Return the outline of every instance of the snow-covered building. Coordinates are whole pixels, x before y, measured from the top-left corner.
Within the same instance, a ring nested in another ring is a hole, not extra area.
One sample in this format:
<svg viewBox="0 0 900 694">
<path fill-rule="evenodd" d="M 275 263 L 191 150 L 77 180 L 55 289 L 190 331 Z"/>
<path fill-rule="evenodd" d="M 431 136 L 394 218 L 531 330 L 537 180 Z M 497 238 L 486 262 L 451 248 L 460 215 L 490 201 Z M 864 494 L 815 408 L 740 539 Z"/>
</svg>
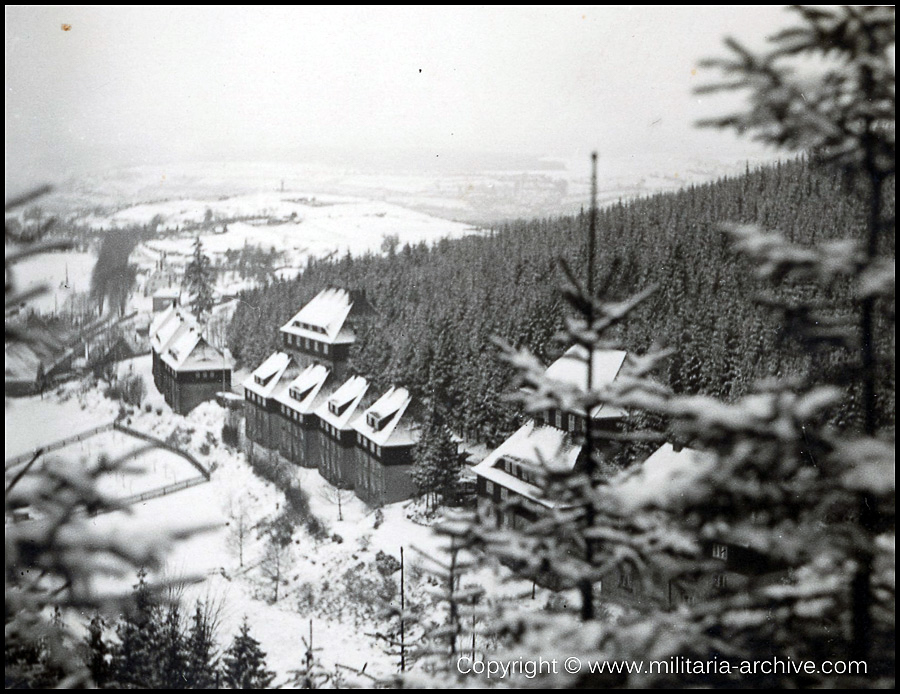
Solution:
<svg viewBox="0 0 900 694">
<path fill-rule="evenodd" d="M 317 295 L 280 328 L 283 349 L 292 356 L 301 368 L 316 364 L 325 365 L 339 381 L 346 377 L 350 351 L 357 338 L 354 326 L 360 318 L 371 315 L 373 309 L 363 294 L 338 288 L 329 288 L 323 290 Z"/>
<path fill-rule="evenodd" d="M 177 288 L 168 287 L 156 290 L 152 296 L 152 310 L 154 314 L 158 313 L 172 307 L 176 307 L 179 305 L 181 293 Z"/>
<path fill-rule="evenodd" d="M 357 496 L 371 506 L 379 506 L 407 499 L 415 495 L 417 487 L 412 477 L 413 449 L 419 439 L 419 427 L 408 414 L 412 399 L 406 388 L 392 387 L 352 422 L 352 427 L 355 432 L 356 474 L 354 490 Z"/>
<path fill-rule="evenodd" d="M 369 388 L 368 382 L 362 377 L 356 376 L 348 379 L 313 411 L 319 425 L 315 454 L 318 458 L 318 468 L 321 475 L 334 485 L 343 488 L 353 488 L 356 480 L 356 462 L 354 452 L 355 433 L 351 423 Z"/>
<path fill-rule="evenodd" d="M 476 486 L 479 514 L 483 521 L 500 525 L 532 521 L 551 503 L 542 497 L 541 470 L 559 472 L 560 468 L 571 471 L 583 461 L 582 440 L 586 431 L 587 413 L 582 409 L 550 408 L 539 412 L 473 469 L 477 479 Z M 570 348 L 544 371 L 546 377 L 561 384 L 576 393 L 583 392 L 588 381 L 588 351 L 577 345 Z M 592 390 L 601 390 L 611 385 L 618 375 L 626 358 L 626 352 L 618 350 L 594 350 L 591 357 L 590 380 Z M 592 429 L 615 430 L 620 426 L 625 414 L 622 409 L 605 404 L 595 407 L 591 413 Z M 597 453 L 603 454 L 601 446 Z"/>
<path fill-rule="evenodd" d="M 319 462 L 316 454 L 319 449 L 316 439 L 319 435 L 318 419 L 313 412 L 328 399 L 333 381 L 330 370 L 322 365 L 309 365 L 283 389 L 275 395 L 281 417 L 280 436 L 278 447 L 281 455 L 291 462 L 306 467 L 317 467 Z"/>
<path fill-rule="evenodd" d="M 588 360 L 587 351 L 583 346 L 576 345 L 571 347 L 545 370 L 545 377 L 582 391 L 587 383 L 588 373 Z M 591 362 L 591 390 L 599 391 L 608 386 L 616 379 L 627 356 L 626 352 L 618 350 L 593 350 Z M 568 432 L 585 433 L 586 413 L 582 410 L 574 409 L 563 411 L 558 408 L 550 408 L 535 415 L 538 421 Z M 625 412 L 620 408 L 605 404 L 595 407 L 591 414 L 592 426 L 603 428 L 615 428 L 625 416 Z"/>
<path fill-rule="evenodd" d="M 243 383 L 245 406 L 245 432 L 249 447 L 248 452 L 253 456 L 255 444 L 269 451 L 277 451 L 281 436 L 280 403 L 275 397 L 296 376 L 296 368 L 290 356 L 282 352 L 275 352 L 256 368 Z"/>
<path fill-rule="evenodd" d="M 213 347 L 203 336 L 200 326 L 191 316 L 175 306 L 170 306 L 157 316 L 150 325 L 149 335 L 152 358 L 152 374 L 157 389 L 176 413 L 185 414 L 204 401 L 215 399 L 216 393 L 230 390 L 233 364 L 229 355 Z"/>
<path fill-rule="evenodd" d="M 552 507 L 556 504 L 545 496 L 542 481 L 545 474 L 572 472 L 582 463 L 582 447 L 572 434 L 550 425 L 528 422 L 472 469 L 477 479 L 476 487 L 479 518 L 484 522 L 501 527 L 505 526 L 518 527 L 524 522 L 534 522 L 542 510 Z"/>
<path fill-rule="evenodd" d="M 665 591 L 664 598 L 672 605 L 713 596 L 726 587 L 734 588 L 747 584 L 749 575 L 765 576 L 762 581 L 776 581 L 781 574 L 780 567 L 773 567 L 762 563 L 763 557 L 749 546 L 708 540 L 701 546 L 706 566 L 692 584 L 681 581 L 676 584 L 665 576 L 655 576 L 648 580 L 640 580 L 633 566 L 623 566 L 603 581 L 603 591 L 614 592 L 639 601 L 648 590 Z M 642 514 L 653 513 L 655 509 L 691 504 L 691 496 L 699 492 L 698 481 L 707 475 L 716 463 L 716 457 L 711 453 L 667 442 L 641 463 L 619 474 L 612 482 L 621 509 L 627 513 Z"/>
</svg>

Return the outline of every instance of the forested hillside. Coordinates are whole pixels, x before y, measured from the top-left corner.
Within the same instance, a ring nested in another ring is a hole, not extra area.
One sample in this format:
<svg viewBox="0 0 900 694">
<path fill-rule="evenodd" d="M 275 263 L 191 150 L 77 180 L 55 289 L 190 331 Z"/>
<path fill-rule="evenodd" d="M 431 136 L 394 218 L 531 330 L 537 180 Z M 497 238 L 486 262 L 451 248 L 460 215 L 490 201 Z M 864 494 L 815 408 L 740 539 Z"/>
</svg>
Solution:
<svg viewBox="0 0 900 694">
<path fill-rule="evenodd" d="M 516 412 L 502 400 L 512 381 L 511 370 L 494 358 L 493 335 L 551 360 L 562 348 L 554 339 L 564 318 L 559 257 L 565 258 L 577 272 L 585 266 L 587 216 L 509 222 L 486 235 L 400 249 L 387 242 L 387 254 L 310 263 L 301 277 L 244 294 L 228 334 L 231 350 L 246 366 L 254 366 L 278 346 L 278 327 L 325 285 L 337 285 L 365 291 L 379 313 L 357 345 L 353 358 L 356 369 L 381 389 L 392 383 L 404 384 L 420 397 L 433 396 L 446 405 L 448 421 L 459 433 L 495 444 L 514 427 Z M 623 349 L 644 350 L 654 342 L 676 350 L 660 379 L 679 393 L 703 393 L 728 399 L 747 392 L 759 379 L 772 375 L 800 374 L 809 369 L 841 369 L 852 357 L 836 353 L 828 364 L 812 364 L 800 345 L 779 340 L 780 317 L 752 303 L 759 290 L 749 267 L 730 252 L 721 226 L 727 222 L 752 223 L 783 232 L 792 241 L 813 245 L 848 237 L 862 238 L 866 207 L 844 183 L 814 170 L 801 160 L 750 171 L 742 176 L 613 206 L 599 211 L 596 285 L 610 298 L 624 297 L 655 283 L 660 289 L 618 335 Z M 883 420 L 894 420 L 893 357 L 886 354 L 880 391 Z M 850 287 L 843 287 L 838 296 L 820 297 L 839 317 L 850 310 Z M 858 418 L 857 398 L 852 396 L 838 417 L 846 421 Z M 797 286 L 797 296 L 808 296 L 809 288 Z"/>
</svg>

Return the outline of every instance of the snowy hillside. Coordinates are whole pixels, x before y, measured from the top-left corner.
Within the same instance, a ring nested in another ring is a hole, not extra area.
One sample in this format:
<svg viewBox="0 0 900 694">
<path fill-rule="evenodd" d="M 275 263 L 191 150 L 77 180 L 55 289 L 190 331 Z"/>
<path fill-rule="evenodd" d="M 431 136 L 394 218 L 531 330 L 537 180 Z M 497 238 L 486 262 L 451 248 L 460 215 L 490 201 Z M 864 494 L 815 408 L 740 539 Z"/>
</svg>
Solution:
<svg viewBox="0 0 900 694">
<path fill-rule="evenodd" d="M 421 555 L 440 557 L 445 542 L 427 526 L 411 519 L 412 510 L 405 502 L 374 511 L 349 492 L 338 493 L 315 470 L 296 468 L 296 477 L 309 499 L 310 510 L 326 528 L 325 539 L 315 539 L 303 527 L 296 527 L 278 602 L 273 602 L 273 585 L 264 570 L 266 545 L 260 527 L 277 517 L 285 505 L 284 493 L 255 475 L 242 453 L 221 444 L 224 410 L 214 403 L 204 403 L 185 418 L 171 413 L 155 391 L 151 379 L 145 378 L 149 391 L 146 408 L 132 410 L 125 421 L 128 426 L 176 445 L 213 469 L 211 481 L 159 498 L 133 504 L 128 512 L 99 516 L 90 521 L 96 528 L 111 531 L 122 525 L 153 535 L 172 528 L 204 527 L 208 530 L 170 548 L 164 576 L 202 579 L 185 590 L 185 600 L 210 599 L 222 604 L 222 639 L 229 639 L 247 615 L 253 633 L 268 655 L 268 665 L 278 673 L 276 683 L 283 683 L 289 670 L 300 667 L 304 650 L 302 640 L 313 621 L 315 644 L 326 668 L 338 663 L 377 674 L 396 672 L 396 660 L 372 634 L 382 629 L 381 600 L 396 601 L 399 572 L 382 572 L 375 558 L 382 552 L 398 559 L 401 547 L 405 548 L 407 604 L 420 605 L 431 620 L 441 618 L 433 597 L 435 584 Z M 10 400 L 6 409 L 6 458 L 32 449 L 53 431 L 53 439 L 68 436 L 114 418 L 119 406 L 100 395 L 101 384 L 88 388 L 70 384 L 44 397 Z M 185 461 L 159 451 L 136 466 L 135 474 L 112 483 L 105 491 L 116 497 L 194 475 Z M 110 432 L 53 454 L 74 465 L 113 448 L 121 454 L 131 446 L 119 432 Z M 491 600 L 513 600 L 531 591 L 531 586 L 504 582 L 502 569 L 483 569 L 463 580 L 486 588 Z M 141 357 L 121 369 L 149 376 L 149 357 Z M 236 526 L 240 521 L 250 528 L 240 552 L 236 547 Z M 524 606 L 544 606 L 547 597 L 540 589 L 534 602 L 525 601 Z M 131 576 L 121 579 L 128 587 L 135 581 Z"/>
</svg>

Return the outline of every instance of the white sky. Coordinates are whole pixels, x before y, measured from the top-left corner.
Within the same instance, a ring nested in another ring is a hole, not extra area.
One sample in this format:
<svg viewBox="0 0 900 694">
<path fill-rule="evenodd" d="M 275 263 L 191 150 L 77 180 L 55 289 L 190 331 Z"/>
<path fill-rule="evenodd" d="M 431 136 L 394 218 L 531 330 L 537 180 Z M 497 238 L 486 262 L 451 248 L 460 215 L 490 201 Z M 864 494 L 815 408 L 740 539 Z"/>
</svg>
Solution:
<svg viewBox="0 0 900 694">
<path fill-rule="evenodd" d="M 6 179 L 60 172 L 75 167 L 225 158 L 266 159 L 305 147 L 390 150 L 400 148 L 432 152 L 485 151 L 564 156 L 596 148 L 611 156 L 651 152 L 698 158 L 759 152 L 751 143 L 692 126 L 697 118 L 722 113 L 723 105 L 690 92 L 704 76 L 694 70 L 699 59 L 723 54 L 722 39 L 728 34 L 757 47 L 766 35 L 792 21 L 785 11 L 775 6 L 707 7 L 282 8 L 17 7 L 6 8 Z"/>
</svg>

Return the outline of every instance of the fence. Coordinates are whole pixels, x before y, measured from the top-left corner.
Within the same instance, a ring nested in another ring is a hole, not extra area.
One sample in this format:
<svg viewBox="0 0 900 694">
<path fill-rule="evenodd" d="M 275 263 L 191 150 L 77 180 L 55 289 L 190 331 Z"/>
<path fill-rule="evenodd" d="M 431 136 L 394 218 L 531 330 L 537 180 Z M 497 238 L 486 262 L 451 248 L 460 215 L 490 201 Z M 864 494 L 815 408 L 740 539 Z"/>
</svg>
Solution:
<svg viewBox="0 0 900 694">
<path fill-rule="evenodd" d="M 79 442 L 96 435 L 110 430 L 115 426 L 115 422 L 111 422 L 80 433 L 51 443 L 5 461 L 5 470 L 9 470 L 25 462 L 29 461 L 36 456 L 57 450 L 66 446 Z"/>
</svg>

